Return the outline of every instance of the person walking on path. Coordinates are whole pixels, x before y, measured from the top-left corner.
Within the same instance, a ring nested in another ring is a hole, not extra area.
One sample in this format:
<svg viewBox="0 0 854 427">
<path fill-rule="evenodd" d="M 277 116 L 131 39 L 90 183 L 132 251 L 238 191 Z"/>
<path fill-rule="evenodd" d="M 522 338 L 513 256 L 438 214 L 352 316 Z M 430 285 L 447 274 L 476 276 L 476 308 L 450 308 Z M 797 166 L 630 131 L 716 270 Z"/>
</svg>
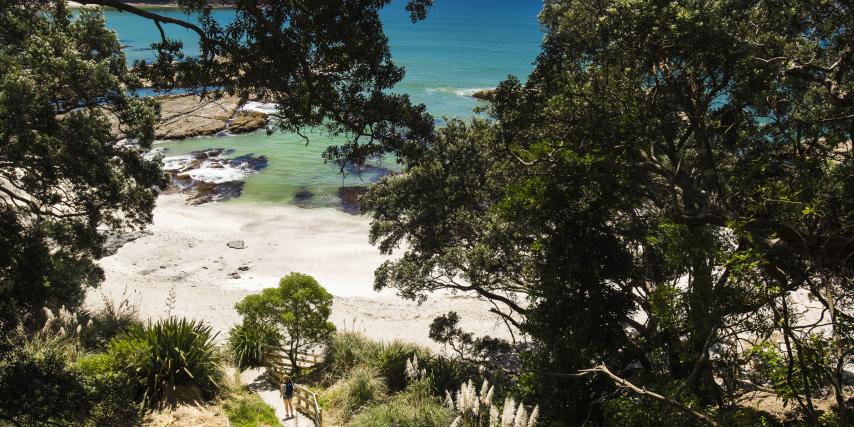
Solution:
<svg viewBox="0 0 854 427">
<path fill-rule="evenodd" d="M 284 402 L 286 415 L 287 418 L 291 418 L 294 417 L 294 413 L 292 404 L 292 400 L 294 392 L 294 385 L 290 377 L 286 375 L 282 388 L 282 394 Z"/>
</svg>

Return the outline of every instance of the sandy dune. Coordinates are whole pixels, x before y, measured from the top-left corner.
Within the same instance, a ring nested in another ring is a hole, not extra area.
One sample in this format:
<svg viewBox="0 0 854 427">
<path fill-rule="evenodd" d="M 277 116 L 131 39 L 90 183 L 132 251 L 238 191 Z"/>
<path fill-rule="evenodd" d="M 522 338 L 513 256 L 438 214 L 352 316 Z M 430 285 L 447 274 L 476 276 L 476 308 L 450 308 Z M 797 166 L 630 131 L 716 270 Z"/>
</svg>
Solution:
<svg viewBox="0 0 854 427">
<path fill-rule="evenodd" d="M 217 203 L 195 206 L 185 204 L 183 195 L 160 196 L 148 234 L 121 247 L 116 254 L 100 260 L 107 278 L 100 288 L 90 291 L 87 298 L 87 307 L 97 308 L 105 298 L 120 299 L 124 296 L 137 305 L 143 318 L 155 319 L 167 315 L 170 290 L 174 290 L 175 301 L 172 314 L 203 319 L 224 335 L 239 318 L 233 307 L 243 296 L 277 284 L 279 278 L 294 271 L 312 275 L 336 297 L 331 320 L 341 329 L 358 330 L 376 338 L 388 340 L 399 338 L 437 348 L 427 337 L 429 322 L 438 315 L 454 309 L 460 314 L 465 328 L 477 333 L 505 336 L 503 324 L 487 311 L 489 305 L 477 299 L 448 296 L 433 297 L 423 306 L 396 297 L 393 292 L 375 293 L 372 286 L 374 269 L 388 258 L 367 242 L 368 219 L 343 213 L 330 208 L 317 209 L 240 203 Z M 226 243 L 237 240 L 243 240 L 245 249 L 231 249 Z"/>
</svg>

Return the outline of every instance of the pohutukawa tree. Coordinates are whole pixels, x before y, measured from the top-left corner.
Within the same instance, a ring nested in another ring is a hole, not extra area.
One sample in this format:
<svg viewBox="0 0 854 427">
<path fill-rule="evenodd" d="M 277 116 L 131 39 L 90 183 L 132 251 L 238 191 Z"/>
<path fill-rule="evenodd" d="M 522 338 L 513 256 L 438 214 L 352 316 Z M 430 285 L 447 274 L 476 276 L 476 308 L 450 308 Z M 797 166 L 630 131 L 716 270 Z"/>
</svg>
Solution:
<svg viewBox="0 0 854 427">
<path fill-rule="evenodd" d="M 520 381 L 543 407 L 545 416 L 558 424 L 593 422 L 619 424 L 659 419 L 661 414 L 715 424 L 705 408 L 718 408 L 718 422 L 737 409 L 737 398 L 756 381 L 769 385 L 786 401 L 799 406 L 809 423 L 820 416 L 812 401 L 823 395 L 834 396 L 839 417 L 847 419 L 842 370 L 852 355 L 852 268 L 854 264 L 854 49 L 854 12 L 847 2 L 601 1 L 547 1 L 540 18 L 547 32 L 540 56 L 526 84 L 511 78 L 499 85 L 489 108 L 492 119 L 453 123 L 439 132 L 435 143 L 409 160 L 406 173 L 385 179 L 366 196 L 373 218 L 371 237 L 386 253 L 406 242 L 404 256 L 379 268 L 375 287 L 396 289 L 414 299 L 441 288 L 474 293 L 493 303 L 496 311 L 525 334 L 531 345 L 521 353 Z M 434 326 L 434 336 L 449 340 L 465 338 L 469 349 L 484 354 L 485 346 L 457 330 L 446 315 Z M 817 308 L 805 317 L 795 297 L 814 300 Z"/>
<path fill-rule="evenodd" d="M 316 349 L 326 343 L 335 329 L 335 325 L 328 321 L 332 308 L 333 297 L 311 276 L 299 273 L 291 273 L 280 280 L 278 287 L 265 289 L 260 293 L 247 296 L 235 305 L 237 312 L 243 316 L 243 328 L 271 331 L 275 342 L 275 346 L 282 348 L 289 358 L 294 373 L 299 374 L 300 370 L 299 355 Z"/>
<path fill-rule="evenodd" d="M 275 120 L 282 130 L 297 132 L 319 126 L 344 142 L 326 153 L 329 160 L 360 162 L 379 153 L 402 154 L 425 141 L 432 131 L 432 120 L 421 106 L 412 106 L 406 96 L 386 92 L 403 77 L 403 69 L 392 63 L 378 11 L 390 1 L 241 0 L 234 2 L 236 18 L 226 26 L 215 21 L 205 0 L 178 0 L 189 13 L 186 19 L 175 19 L 113 0 L 85 0 L 78 3 L 111 7 L 151 20 L 151 30 L 164 36 L 155 46 L 158 58 L 150 63 L 138 63 L 129 68 L 115 34 L 107 29 L 101 12 L 87 8 L 72 16 L 64 0 L 10 0 L 0 3 L 0 245 L 0 329 L 14 326 L 23 314 L 42 307 L 75 306 L 82 301 L 84 287 L 97 285 L 103 275 L 93 261 L 101 254 L 104 231 L 119 231 L 149 223 L 158 187 L 167 184 L 157 162 L 143 159 L 141 154 L 151 146 L 157 114 L 156 102 L 133 95 L 143 84 L 157 89 L 183 87 L 216 97 L 224 92 L 276 102 L 280 108 Z M 184 55 L 182 42 L 165 38 L 164 26 L 182 26 L 199 36 L 201 56 Z M 424 17 L 430 0 L 411 0 L 406 7 L 414 21 Z M 115 142 L 107 114 L 116 116 L 127 142 Z"/>
</svg>

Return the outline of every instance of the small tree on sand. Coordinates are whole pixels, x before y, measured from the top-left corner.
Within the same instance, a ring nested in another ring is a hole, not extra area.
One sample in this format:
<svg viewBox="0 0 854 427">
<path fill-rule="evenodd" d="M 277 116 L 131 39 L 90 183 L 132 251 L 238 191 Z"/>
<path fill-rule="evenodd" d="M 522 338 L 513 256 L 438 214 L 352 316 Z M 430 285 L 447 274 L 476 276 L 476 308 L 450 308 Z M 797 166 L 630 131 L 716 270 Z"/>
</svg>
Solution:
<svg viewBox="0 0 854 427">
<path fill-rule="evenodd" d="M 334 325 L 328 321 L 332 305 L 332 296 L 311 276 L 299 273 L 292 273 L 281 279 L 278 287 L 266 289 L 259 294 L 249 295 L 236 305 L 236 309 L 244 318 L 244 322 L 253 322 L 274 327 L 281 333 L 281 344 L 288 356 L 294 369 L 298 374 L 297 353 L 313 348 L 327 340 L 335 329 Z"/>
</svg>

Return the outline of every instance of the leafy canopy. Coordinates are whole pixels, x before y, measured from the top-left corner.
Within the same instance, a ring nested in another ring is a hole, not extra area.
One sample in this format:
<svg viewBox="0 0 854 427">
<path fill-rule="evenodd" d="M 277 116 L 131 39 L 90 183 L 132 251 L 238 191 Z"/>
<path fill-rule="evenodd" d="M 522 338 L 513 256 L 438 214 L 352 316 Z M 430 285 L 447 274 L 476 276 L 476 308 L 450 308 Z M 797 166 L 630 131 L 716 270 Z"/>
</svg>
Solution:
<svg viewBox="0 0 854 427">
<path fill-rule="evenodd" d="M 84 287 L 97 285 L 103 274 L 93 261 L 100 255 L 104 238 L 98 229 L 121 230 L 150 222 L 157 190 L 166 183 L 157 163 L 140 155 L 151 146 L 157 110 L 152 100 L 138 98 L 128 94 L 128 88 L 140 86 L 138 79 L 129 73 L 120 44 L 113 33 L 105 29 L 102 15 L 95 11 L 83 10 L 77 18 L 72 20 L 63 2 L 41 1 L 4 1 L 0 8 L 0 230 L 0 329 L 12 328 L 22 312 L 32 312 L 43 307 L 75 306 L 82 301 Z M 134 145 L 115 141 L 105 111 L 109 111 L 117 117 L 126 135 L 134 140 Z"/>
<path fill-rule="evenodd" d="M 255 324 L 275 328 L 281 336 L 281 344 L 291 360 L 293 366 L 298 371 L 297 354 L 314 348 L 327 341 L 336 328 L 328 319 L 331 312 L 333 298 L 313 277 L 299 273 L 291 273 L 280 280 L 278 287 L 265 289 L 261 293 L 247 296 L 234 307 L 244 318 L 244 324 Z"/>
<path fill-rule="evenodd" d="M 520 385 L 543 406 L 543 415 L 558 424 L 617 421 L 624 401 L 602 404 L 621 395 L 603 370 L 581 371 L 602 365 L 663 397 L 654 412 L 679 410 L 704 424 L 709 418 L 691 408 L 731 410 L 746 390 L 744 374 L 752 359 L 746 347 L 772 340 L 783 361 L 774 379 L 813 423 L 818 419 L 812 399 L 832 392 L 844 419 L 843 366 L 850 362 L 854 247 L 854 159 L 851 142 L 854 131 L 854 13 L 846 2 L 612 0 L 600 2 L 566 0 L 546 2 L 540 18 L 547 33 L 534 69 L 524 84 L 512 77 L 499 85 L 488 108 L 491 120 L 453 121 L 438 131 L 433 144 L 407 158 L 405 173 L 386 178 L 368 192 L 365 205 L 372 210 L 371 239 L 386 253 L 405 246 L 402 256 L 379 267 L 374 284 L 417 300 L 439 289 L 474 293 L 494 303 L 494 311 L 529 341 L 515 346 L 523 364 L 515 371 Z M 798 316 L 791 297 L 805 294 L 817 301 L 830 323 L 821 334 Z M 481 350 L 469 336 L 458 332 L 435 336 Z"/>
</svg>

